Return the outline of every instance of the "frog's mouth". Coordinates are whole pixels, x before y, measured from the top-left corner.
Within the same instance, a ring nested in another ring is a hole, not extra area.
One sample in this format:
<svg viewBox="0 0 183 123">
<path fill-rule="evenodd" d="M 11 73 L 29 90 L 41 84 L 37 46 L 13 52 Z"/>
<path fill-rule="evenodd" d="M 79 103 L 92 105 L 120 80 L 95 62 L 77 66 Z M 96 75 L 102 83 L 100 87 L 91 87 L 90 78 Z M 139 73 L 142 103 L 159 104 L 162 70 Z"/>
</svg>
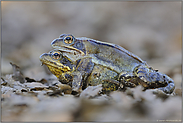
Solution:
<svg viewBox="0 0 183 123">
<path fill-rule="evenodd" d="M 44 53 L 44 54 L 41 55 L 40 58 L 39 58 L 42 63 L 42 66 L 44 64 L 49 68 L 51 72 L 54 71 L 59 71 L 63 73 L 69 71 L 71 71 L 71 69 L 67 66 L 64 65 L 59 62 L 59 64 L 55 61 L 54 61 L 50 58 L 49 54 Z"/>
<path fill-rule="evenodd" d="M 53 44 L 52 47 L 55 49 L 57 49 L 63 52 L 65 52 L 71 54 L 71 53 L 74 54 L 79 54 L 83 56 L 85 56 L 85 53 L 82 51 L 76 48 L 69 46 L 64 45 L 62 46 L 57 46 Z"/>
</svg>

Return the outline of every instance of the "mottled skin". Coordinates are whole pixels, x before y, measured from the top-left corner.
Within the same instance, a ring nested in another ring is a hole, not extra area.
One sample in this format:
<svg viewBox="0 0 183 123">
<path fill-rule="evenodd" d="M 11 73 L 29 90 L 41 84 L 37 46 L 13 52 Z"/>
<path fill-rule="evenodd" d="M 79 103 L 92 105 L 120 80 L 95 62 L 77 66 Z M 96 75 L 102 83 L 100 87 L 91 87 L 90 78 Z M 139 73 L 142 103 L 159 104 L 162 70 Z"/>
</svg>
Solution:
<svg viewBox="0 0 183 123">
<path fill-rule="evenodd" d="M 75 38 L 75 37 L 69 34 L 63 34 L 58 38 L 54 40 L 53 40 L 51 44 L 53 48 L 58 49 L 62 51 L 63 55 L 74 62 L 84 59 L 91 59 L 89 60 L 85 60 L 80 64 L 87 64 L 88 61 L 94 63 L 94 64 L 112 71 L 116 73 L 117 75 L 118 76 L 106 81 L 111 81 L 109 82 L 118 84 L 117 83 L 121 86 L 125 86 L 134 87 L 137 85 L 141 84 L 145 89 L 150 89 L 157 88 L 168 94 L 172 93 L 175 87 L 174 85 L 174 81 L 169 77 L 165 74 L 163 74 L 155 70 L 151 67 L 145 62 L 137 56 L 117 45 L 103 42 L 88 38 L 83 37 L 79 38 Z M 101 71 L 97 73 L 103 73 L 103 71 Z M 114 81 L 111 80 L 116 80 Z"/>
<path fill-rule="evenodd" d="M 62 53 L 58 50 L 53 50 L 48 53 L 45 53 L 40 56 L 40 61 L 47 66 L 52 73 L 64 84 L 67 84 L 71 86 L 73 91 L 79 92 L 84 89 L 88 86 L 94 86 L 100 84 L 104 85 L 103 86 L 103 88 L 102 92 L 104 93 L 108 93 L 111 91 L 117 90 L 119 86 L 119 83 L 112 83 L 108 81 L 111 79 L 115 82 L 114 80 L 117 79 L 117 73 L 111 70 L 100 65 L 95 65 L 89 58 L 77 60 L 76 62 L 71 60 L 67 57 L 62 55 Z M 103 71 L 102 73 L 100 72 Z"/>
</svg>

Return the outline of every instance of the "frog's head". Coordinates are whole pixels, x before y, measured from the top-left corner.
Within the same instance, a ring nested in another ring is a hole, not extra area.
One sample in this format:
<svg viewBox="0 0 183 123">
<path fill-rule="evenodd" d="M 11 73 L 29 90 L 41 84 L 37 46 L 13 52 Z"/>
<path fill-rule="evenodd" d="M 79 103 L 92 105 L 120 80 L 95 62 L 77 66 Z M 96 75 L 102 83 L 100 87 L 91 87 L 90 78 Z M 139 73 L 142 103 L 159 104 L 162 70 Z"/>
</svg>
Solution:
<svg viewBox="0 0 183 123">
<path fill-rule="evenodd" d="M 51 42 L 51 46 L 55 49 L 58 49 L 62 51 L 64 55 L 67 54 L 67 56 L 72 57 L 80 57 L 85 56 L 86 52 L 85 45 L 83 44 L 83 40 L 78 39 L 80 38 L 76 38 L 72 35 L 70 34 L 61 34 L 59 38 L 55 39 Z"/>
<path fill-rule="evenodd" d="M 57 50 L 53 50 L 48 53 L 45 53 L 40 56 L 40 58 L 39 58 L 42 63 L 42 64 L 46 65 L 51 72 L 58 78 L 61 77 L 59 76 L 67 72 L 72 72 L 74 69 L 74 65 L 68 58 L 63 56 L 61 52 L 62 51 Z"/>
</svg>

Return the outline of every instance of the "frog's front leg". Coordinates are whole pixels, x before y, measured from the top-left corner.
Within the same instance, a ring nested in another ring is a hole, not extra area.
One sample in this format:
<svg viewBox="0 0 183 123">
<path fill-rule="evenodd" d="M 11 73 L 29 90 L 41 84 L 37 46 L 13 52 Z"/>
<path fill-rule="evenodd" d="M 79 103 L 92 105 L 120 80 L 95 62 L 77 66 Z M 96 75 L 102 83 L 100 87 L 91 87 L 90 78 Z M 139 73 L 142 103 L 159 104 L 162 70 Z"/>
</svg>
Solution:
<svg viewBox="0 0 183 123">
<path fill-rule="evenodd" d="M 83 85 L 82 80 L 82 72 L 81 74 L 78 70 L 77 72 L 73 72 L 72 75 L 73 75 L 73 79 L 71 84 L 72 88 L 72 91 L 77 92 L 77 93 L 81 91 L 82 89 L 82 83 Z"/>
<path fill-rule="evenodd" d="M 85 58 L 83 59 L 79 59 L 77 62 L 76 68 L 75 72 L 71 73 L 73 74 L 72 89 L 72 90 L 76 92 L 80 92 L 81 89 L 85 89 L 87 85 L 86 80 L 91 73 L 93 69 L 94 65 L 94 63 L 93 63 L 91 58 Z"/>
<path fill-rule="evenodd" d="M 81 90 L 82 84 L 82 73 L 78 71 L 73 71 L 75 72 L 61 74 L 59 77 L 59 81 L 63 83 L 63 84 L 67 84 L 71 86 L 72 87 L 72 91 L 80 92 L 79 91 Z"/>
<path fill-rule="evenodd" d="M 141 85 L 147 89 L 152 89 L 157 88 L 168 94 L 171 94 L 173 91 L 175 87 L 174 82 L 172 79 L 165 74 L 163 74 L 157 71 L 158 70 L 153 70 L 152 68 L 148 68 L 148 67 L 144 65 L 141 65 L 139 66 L 134 69 L 134 74 L 141 80 L 139 81 Z"/>
</svg>

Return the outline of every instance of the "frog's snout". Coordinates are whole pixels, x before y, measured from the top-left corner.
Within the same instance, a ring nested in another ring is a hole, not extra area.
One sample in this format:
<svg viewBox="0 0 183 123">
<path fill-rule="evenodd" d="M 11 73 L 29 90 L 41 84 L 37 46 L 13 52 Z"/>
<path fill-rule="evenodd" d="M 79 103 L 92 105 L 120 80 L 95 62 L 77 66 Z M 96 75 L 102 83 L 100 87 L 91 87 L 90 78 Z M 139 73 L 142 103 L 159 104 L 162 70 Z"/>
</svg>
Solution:
<svg viewBox="0 0 183 123">
<path fill-rule="evenodd" d="M 43 60 L 44 62 L 43 57 L 45 54 L 45 53 L 41 55 L 40 55 L 39 59 L 41 62 L 41 66 L 43 66 Z"/>
<path fill-rule="evenodd" d="M 57 47 L 60 48 L 58 46 L 60 45 L 57 43 L 62 42 L 60 38 L 57 38 L 55 39 L 51 42 L 51 46 L 55 48 Z"/>
<path fill-rule="evenodd" d="M 42 53 L 44 54 L 40 55 L 39 59 L 40 59 L 41 62 L 43 59 L 46 55 L 46 53 Z"/>
<path fill-rule="evenodd" d="M 51 45 L 54 45 L 55 43 L 58 39 L 54 39 L 51 43 Z"/>
<path fill-rule="evenodd" d="M 49 57 L 48 58 L 49 54 L 45 53 L 42 53 L 44 54 L 40 55 L 39 59 L 42 63 L 41 62 L 41 66 L 46 62 Z"/>
</svg>

